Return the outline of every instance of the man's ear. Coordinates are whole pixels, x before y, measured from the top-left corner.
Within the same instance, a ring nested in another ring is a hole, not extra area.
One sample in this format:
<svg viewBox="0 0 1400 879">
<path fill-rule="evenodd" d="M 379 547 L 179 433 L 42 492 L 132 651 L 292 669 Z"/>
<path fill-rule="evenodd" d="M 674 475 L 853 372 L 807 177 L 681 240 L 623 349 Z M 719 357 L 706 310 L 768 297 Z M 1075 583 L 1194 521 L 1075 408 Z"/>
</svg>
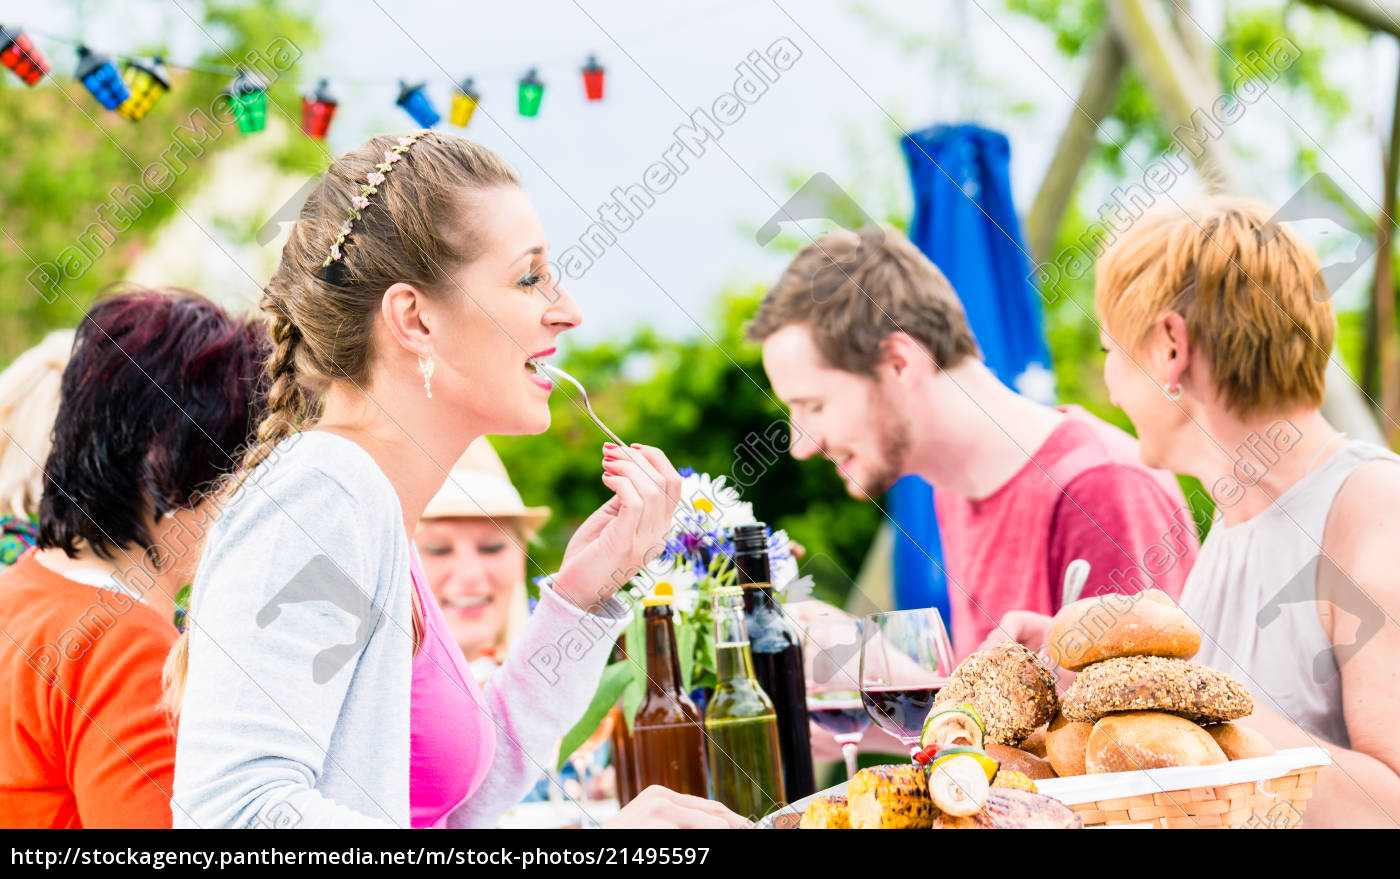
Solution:
<svg viewBox="0 0 1400 879">
<path fill-rule="evenodd" d="M 390 336 L 396 343 L 417 356 L 425 358 L 432 356 L 431 320 L 425 308 L 428 300 L 424 293 L 412 285 L 404 283 L 396 283 L 387 288 L 381 300 L 381 312 Z"/>
<path fill-rule="evenodd" d="M 889 334 L 880 344 L 880 360 L 876 368 L 896 381 L 908 381 L 924 370 L 933 366 L 932 357 L 922 345 L 906 333 L 900 331 Z"/>
</svg>

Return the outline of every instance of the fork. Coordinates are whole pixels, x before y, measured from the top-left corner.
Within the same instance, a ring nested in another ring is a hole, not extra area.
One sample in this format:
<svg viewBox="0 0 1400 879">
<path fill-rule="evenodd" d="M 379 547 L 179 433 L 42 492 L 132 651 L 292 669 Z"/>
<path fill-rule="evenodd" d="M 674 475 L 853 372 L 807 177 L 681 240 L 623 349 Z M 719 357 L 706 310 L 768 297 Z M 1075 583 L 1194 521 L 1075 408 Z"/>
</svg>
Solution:
<svg viewBox="0 0 1400 879">
<path fill-rule="evenodd" d="M 570 374 L 557 367 L 539 360 L 530 360 L 539 371 L 543 372 L 547 376 L 554 376 L 565 380 L 574 386 L 581 396 L 587 413 L 599 428 L 615 443 L 622 449 L 629 448 L 597 415 L 592 408 L 586 391 L 580 382 Z"/>
</svg>

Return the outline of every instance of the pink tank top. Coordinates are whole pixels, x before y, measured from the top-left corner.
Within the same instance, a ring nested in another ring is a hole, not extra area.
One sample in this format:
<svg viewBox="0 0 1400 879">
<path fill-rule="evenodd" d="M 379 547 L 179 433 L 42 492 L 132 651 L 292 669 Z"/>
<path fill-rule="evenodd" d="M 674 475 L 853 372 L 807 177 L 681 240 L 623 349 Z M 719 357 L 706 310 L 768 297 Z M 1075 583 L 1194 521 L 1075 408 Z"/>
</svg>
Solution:
<svg viewBox="0 0 1400 879">
<path fill-rule="evenodd" d="M 445 618 L 425 579 L 416 550 L 411 550 L 411 574 L 425 624 L 423 643 L 412 663 L 410 800 L 412 828 L 444 827 L 447 816 L 480 786 L 491 764 L 495 749 L 495 727 L 490 711 L 458 645 L 452 638 Z"/>
</svg>

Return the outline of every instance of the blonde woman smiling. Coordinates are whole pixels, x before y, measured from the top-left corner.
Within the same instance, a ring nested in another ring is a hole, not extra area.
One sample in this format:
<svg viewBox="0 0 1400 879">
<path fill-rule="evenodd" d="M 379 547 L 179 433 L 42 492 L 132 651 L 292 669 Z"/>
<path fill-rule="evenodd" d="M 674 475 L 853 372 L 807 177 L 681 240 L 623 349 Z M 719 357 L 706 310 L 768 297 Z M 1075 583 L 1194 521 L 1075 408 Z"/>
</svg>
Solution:
<svg viewBox="0 0 1400 879">
<path fill-rule="evenodd" d="M 602 449 L 602 481 L 614 496 L 580 526 L 515 651 L 483 688 L 476 684 L 425 581 L 409 538 L 423 511 L 469 443 L 481 435 L 538 433 L 548 428 L 550 384 L 527 361 L 553 353 L 558 336 L 582 321 L 578 304 L 550 273 L 545 234 L 513 171 L 489 150 L 459 137 L 428 131 L 402 137 L 379 136 L 336 160 L 306 202 L 262 300 L 276 348 L 267 364 L 270 407 L 240 486 L 214 528 L 194 583 L 172 805 L 176 827 L 488 827 L 518 801 L 544 767 L 559 736 L 583 713 L 627 614 L 614 593 L 665 531 L 679 498 L 681 479 L 662 451 L 640 446 Z M 614 823 L 736 827 L 741 821 L 716 803 L 656 790 L 615 816 Z M 534 654 L 580 643 L 579 632 L 591 634 L 586 647 L 544 672 L 530 666 Z M 178 652 L 171 666 L 176 682 L 183 676 Z"/>
</svg>

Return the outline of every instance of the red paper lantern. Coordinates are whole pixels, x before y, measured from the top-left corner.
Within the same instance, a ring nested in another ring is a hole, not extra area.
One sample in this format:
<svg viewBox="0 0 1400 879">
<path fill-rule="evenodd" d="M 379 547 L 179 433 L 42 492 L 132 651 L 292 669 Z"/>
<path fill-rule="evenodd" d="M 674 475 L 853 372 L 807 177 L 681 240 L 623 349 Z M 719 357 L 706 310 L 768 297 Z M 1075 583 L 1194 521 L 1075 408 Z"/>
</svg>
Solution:
<svg viewBox="0 0 1400 879">
<path fill-rule="evenodd" d="M 51 69 L 48 60 L 33 44 L 29 36 L 18 29 L 0 26 L 0 63 L 10 69 L 30 86 L 34 85 Z"/>
<path fill-rule="evenodd" d="M 324 139 L 338 104 L 328 89 L 328 80 L 321 79 L 315 92 L 304 95 L 302 105 L 302 128 L 305 134 L 313 138 Z"/>
<path fill-rule="evenodd" d="M 604 79 L 605 69 L 598 64 L 594 56 L 590 56 L 587 65 L 582 69 L 582 73 L 587 101 L 601 101 L 604 93 Z"/>
</svg>

